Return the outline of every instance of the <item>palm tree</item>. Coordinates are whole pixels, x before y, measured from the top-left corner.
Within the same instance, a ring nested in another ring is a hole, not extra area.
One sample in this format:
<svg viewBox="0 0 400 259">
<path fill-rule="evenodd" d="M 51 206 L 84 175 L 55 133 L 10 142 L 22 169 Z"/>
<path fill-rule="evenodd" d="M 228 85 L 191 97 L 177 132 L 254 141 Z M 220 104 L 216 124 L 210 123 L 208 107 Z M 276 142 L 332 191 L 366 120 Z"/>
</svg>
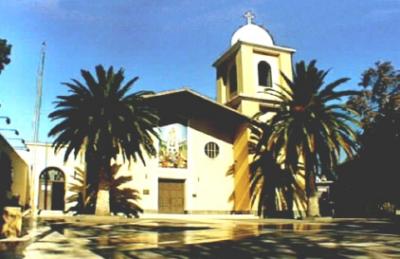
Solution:
<svg viewBox="0 0 400 259">
<path fill-rule="evenodd" d="M 117 155 L 121 155 L 124 161 L 128 161 L 140 159 L 145 165 L 145 154 L 152 156 L 157 153 L 153 145 L 154 137 L 158 138 L 156 129 L 159 119 L 154 109 L 145 105 L 144 96 L 153 92 L 141 91 L 134 93 L 129 93 L 138 76 L 123 84 L 124 78 L 124 69 L 115 72 L 112 66 L 106 71 L 100 64 L 96 68 L 97 81 L 89 71 L 81 70 L 81 74 L 84 80 L 84 84 L 74 79 L 69 83 L 62 83 L 69 88 L 70 95 L 57 97 L 56 110 L 49 115 L 50 120 L 59 120 L 59 123 L 52 128 L 48 135 L 55 138 L 53 144 L 56 152 L 65 147 L 64 161 L 72 154 L 76 158 L 79 152 L 85 152 L 85 157 L 87 168 L 87 182 L 94 190 L 97 195 L 95 210 L 96 215 L 103 214 L 109 214 L 110 210 L 109 197 L 110 180 L 112 176 L 111 167 L 111 159 L 116 159 Z M 93 189 L 88 191 L 93 194 Z"/>
<path fill-rule="evenodd" d="M 264 114 L 260 112 L 253 117 L 253 122 L 250 126 L 251 133 L 250 146 L 250 152 L 254 154 L 250 169 L 250 190 L 252 206 L 258 201 L 257 208 L 259 216 L 268 217 L 281 217 L 294 218 L 293 204 L 296 204 L 296 209 L 301 211 L 305 209 L 302 203 L 305 199 L 304 189 L 289 170 L 282 168 L 279 158 L 274 157 L 273 153 L 266 149 L 267 141 L 272 133 L 271 125 L 262 118 Z"/>
<path fill-rule="evenodd" d="M 139 191 L 135 189 L 124 187 L 124 184 L 129 182 L 132 180 L 132 176 L 117 175 L 122 165 L 114 164 L 111 167 L 110 195 L 110 211 L 115 214 L 122 213 L 129 217 L 138 217 L 140 211 L 142 214 L 143 210 L 137 203 L 140 198 Z M 72 211 L 76 214 L 83 214 L 89 212 L 94 207 L 95 199 L 95 193 L 87 193 L 88 187 L 85 183 L 85 171 L 78 167 L 75 167 L 75 182 L 69 184 L 69 190 L 70 194 L 67 198 L 67 203 L 74 203 L 75 205 L 67 210 L 68 213 Z M 82 196 L 86 193 L 85 198 Z"/>
<path fill-rule="evenodd" d="M 354 111 L 338 102 L 341 98 L 358 94 L 358 91 L 335 91 L 336 87 L 348 81 L 348 78 L 342 78 L 328 84 L 324 85 L 324 80 L 328 71 L 320 70 L 315 67 L 316 61 L 312 60 L 307 66 L 303 60 L 296 64 L 292 81 L 284 73 L 281 73 L 288 87 L 279 85 L 277 89 L 271 88 L 266 89 L 266 93 L 270 94 L 277 102 L 276 107 L 276 113 L 269 122 L 270 132 L 264 130 L 257 156 L 261 157 L 263 153 L 271 152 L 276 161 L 280 161 L 286 169 L 296 175 L 303 171 L 305 182 L 305 189 L 307 201 L 307 216 L 319 216 L 318 198 L 316 196 L 316 177 L 324 175 L 329 179 L 334 178 L 333 171 L 343 151 L 350 158 L 354 155 L 356 147 L 356 135 L 351 124 L 359 125 L 352 115 Z"/>
</svg>

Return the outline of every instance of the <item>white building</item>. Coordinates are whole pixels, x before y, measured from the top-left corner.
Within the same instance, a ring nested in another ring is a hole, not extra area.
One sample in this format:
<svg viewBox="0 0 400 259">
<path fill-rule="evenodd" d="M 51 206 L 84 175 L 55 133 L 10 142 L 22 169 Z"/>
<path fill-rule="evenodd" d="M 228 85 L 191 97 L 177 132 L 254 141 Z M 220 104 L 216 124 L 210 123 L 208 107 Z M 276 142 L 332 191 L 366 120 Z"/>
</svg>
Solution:
<svg viewBox="0 0 400 259">
<path fill-rule="evenodd" d="M 237 30 L 233 35 L 229 49 L 214 62 L 217 76 L 217 101 L 212 100 L 188 89 L 181 89 L 173 91 L 161 92 L 147 98 L 148 103 L 160 110 L 162 142 L 156 144 L 159 156 L 147 160 L 146 167 L 139 162 L 130 164 L 126 163 L 120 168 L 119 173 L 133 178 L 128 187 L 136 189 L 142 198 L 138 203 L 147 212 L 174 213 L 248 213 L 252 212 L 249 189 L 249 165 L 251 159 L 248 153 L 249 130 L 248 126 L 252 116 L 259 111 L 268 111 L 273 100 L 261 92 L 267 87 L 273 87 L 277 84 L 285 85 L 281 72 L 292 78 L 292 57 L 294 50 L 276 45 L 268 31 L 262 27 L 252 23 L 251 16 L 247 15 L 248 23 Z M 64 203 L 70 194 L 68 188 L 76 182 L 77 170 L 84 171 L 85 166 L 83 156 L 63 162 L 63 152 L 56 154 L 50 144 L 28 143 L 31 152 L 24 157 L 31 166 L 33 176 L 32 207 L 36 209 L 55 210 L 64 210 L 69 206 Z"/>
</svg>

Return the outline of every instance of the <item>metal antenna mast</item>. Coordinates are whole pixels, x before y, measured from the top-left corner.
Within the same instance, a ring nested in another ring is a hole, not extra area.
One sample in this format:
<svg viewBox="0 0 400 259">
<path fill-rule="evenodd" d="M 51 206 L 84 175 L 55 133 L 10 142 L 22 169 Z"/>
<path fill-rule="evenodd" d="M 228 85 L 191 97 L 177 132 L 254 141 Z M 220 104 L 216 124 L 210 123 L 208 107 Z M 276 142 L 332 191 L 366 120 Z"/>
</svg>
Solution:
<svg viewBox="0 0 400 259">
<path fill-rule="evenodd" d="M 41 111 L 42 91 L 43 83 L 43 79 L 45 60 L 45 54 L 46 44 L 47 43 L 43 42 L 40 54 L 40 61 L 38 69 L 37 80 L 37 91 L 35 109 L 33 125 L 34 130 L 33 141 L 38 143 L 39 139 L 40 116 Z"/>
</svg>

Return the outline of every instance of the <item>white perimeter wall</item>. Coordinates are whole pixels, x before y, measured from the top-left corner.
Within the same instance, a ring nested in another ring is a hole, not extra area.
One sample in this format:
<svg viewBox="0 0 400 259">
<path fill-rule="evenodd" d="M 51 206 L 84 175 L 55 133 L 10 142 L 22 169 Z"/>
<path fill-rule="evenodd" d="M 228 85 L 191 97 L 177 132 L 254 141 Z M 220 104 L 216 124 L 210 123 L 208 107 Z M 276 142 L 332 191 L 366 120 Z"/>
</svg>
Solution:
<svg viewBox="0 0 400 259">
<path fill-rule="evenodd" d="M 141 200 L 138 203 L 145 211 L 154 212 L 158 211 L 158 182 L 160 178 L 173 179 L 180 179 L 185 181 L 185 210 L 191 213 L 213 213 L 229 213 L 233 208 L 233 201 L 229 200 L 234 188 L 233 175 L 226 174 L 233 163 L 233 146 L 231 141 L 226 141 L 214 136 L 213 129 L 208 128 L 206 133 L 202 131 L 191 127 L 190 121 L 187 131 L 188 149 L 188 166 L 186 169 L 168 168 L 161 168 L 158 164 L 158 158 L 146 159 L 146 167 L 139 160 L 135 163 L 125 163 L 119 171 L 119 174 L 132 176 L 133 180 L 125 186 L 138 190 L 141 196 Z M 75 182 L 74 177 L 75 166 L 84 169 L 84 158 L 80 156 L 75 160 L 71 157 L 65 164 L 63 160 L 64 150 L 56 154 L 50 144 L 28 144 L 31 152 L 24 154 L 24 158 L 32 169 L 32 207 L 36 209 L 38 205 L 39 185 L 39 176 L 41 172 L 47 168 L 54 167 L 61 169 L 65 174 L 66 180 L 66 197 L 72 194 L 68 190 L 68 186 Z M 204 151 L 205 144 L 211 141 L 217 143 L 219 147 L 219 154 L 216 158 L 212 159 L 207 156 Z M 145 189 L 149 190 L 149 194 L 144 196 L 143 192 Z M 118 158 L 118 164 L 123 162 Z M 66 205 L 66 209 L 71 205 Z M 156 146 L 158 151 L 158 142 Z"/>
<path fill-rule="evenodd" d="M 39 199 L 39 177 L 41 173 L 47 168 L 54 167 L 59 169 L 64 172 L 66 184 L 65 186 L 66 194 L 66 198 L 73 193 L 68 191 L 69 185 L 75 182 L 74 179 L 74 175 L 75 167 L 84 168 L 83 157 L 78 157 L 75 161 L 72 155 L 65 164 L 63 160 L 64 158 L 64 150 L 61 150 L 59 153 L 55 154 L 53 149 L 50 144 L 28 143 L 28 146 L 31 152 L 25 152 L 22 154 L 29 165 L 31 169 L 32 175 L 32 193 L 31 195 L 32 199 L 31 203 L 34 210 L 38 209 Z M 64 207 L 68 210 L 68 205 Z"/>
</svg>

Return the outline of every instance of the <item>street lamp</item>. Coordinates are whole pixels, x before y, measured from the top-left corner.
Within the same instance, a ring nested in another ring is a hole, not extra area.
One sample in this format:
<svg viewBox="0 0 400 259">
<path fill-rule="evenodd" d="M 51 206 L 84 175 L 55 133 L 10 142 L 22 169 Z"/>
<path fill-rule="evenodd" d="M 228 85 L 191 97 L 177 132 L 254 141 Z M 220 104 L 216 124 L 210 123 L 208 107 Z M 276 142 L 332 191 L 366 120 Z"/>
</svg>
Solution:
<svg viewBox="0 0 400 259">
<path fill-rule="evenodd" d="M 30 149 L 28 147 L 24 146 L 18 146 L 13 148 L 16 150 L 24 150 L 28 152 L 30 152 Z"/>
<path fill-rule="evenodd" d="M 6 138 L 9 140 L 20 140 L 21 142 L 21 143 L 25 145 L 26 143 L 24 139 L 20 138 Z"/>
<path fill-rule="evenodd" d="M 20 142 L 24 145 L 22 146 L 15 146 L 14 149 L 19 150 L 24 150 L 29 152 L 30 151 L 26 144 L 25 140 L 22 138 L 6 138 L 9 140 L 13 140 L 18 141 L 16 140 L 22 141 Z"/>
<path fill-rule="evenodd" d="M 11 123 L 11 119 L 9 117 L 5 116 L 0 116 L 1 119 L 5 119 L 6 123 L 6 124 L 10 124 Z"/>
<path fill-rule="evenodd" d="M 18 137 L 19 134 L 18 130 L 14 129 L 0 128 L 0 130 L 7 131 L 13 131 Z"/>
</svg>

